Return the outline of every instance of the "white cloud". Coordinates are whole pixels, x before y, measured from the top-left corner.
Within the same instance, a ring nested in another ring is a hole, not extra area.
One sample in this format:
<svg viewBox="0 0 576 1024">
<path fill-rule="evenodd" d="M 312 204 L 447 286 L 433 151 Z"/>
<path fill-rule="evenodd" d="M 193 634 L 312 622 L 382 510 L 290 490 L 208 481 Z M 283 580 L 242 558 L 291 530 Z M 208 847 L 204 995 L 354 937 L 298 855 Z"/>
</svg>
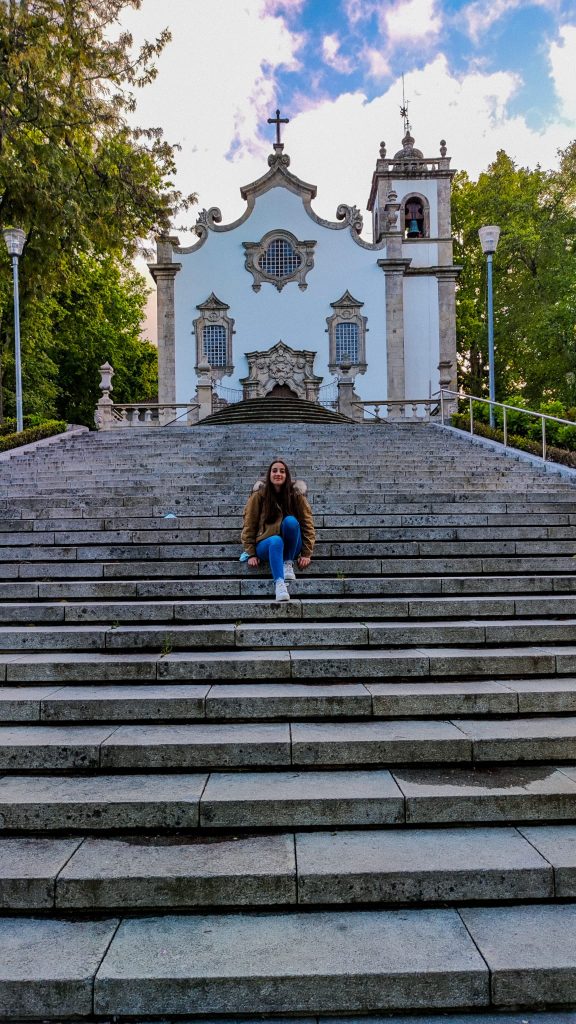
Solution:
<svg viewBox="0 0 576 1024">
<path fill-rule="evenodd" d="M 338 35 L 335 33 L 323 37 L 322 44 L 322 57 L 325 63 L 338 72 L 344 74 L 349 74 L 354 70 L 354 65 L 350 58 L 346 57 L 340 53 L 340 41 Z"/>
<path fill-rule="evenodd" d="M 367 0 L 344 0 L 343 7 L 344 13 L 350 25 L 354 26 L 363 21 L 369 20 L 378 9 L 378 3 Z"/>
<path fill-rule="evenodd" d="M 268 15 L 295 14 L 299 13 L 307 0 L 264 0 L 263 13 Z"/>
<path fill-rule="evenodd" d="M 126 12 L 122 24 L 133 32 L 136 43 L 156 35 L 169 20 L 172 40 L 158 60 L 158 75 L 155 81 L 137 94 L 137 123 L 163 126 L 167 140 L 182 145 L 177 157 L 179 188 L 184 192 L 197 191 L 200 207 L 222 204 L 225 221 L 241 214 L 243 205 L 238 192 L 238 186 L 260 175 L 270 147 L 260 142 L 260 133 L 272 141 L 273 129 L 265 123 L 276 107 L 275 71 L 280 67 L 297 69 L 302 36 L 290 31 L 284 18 L 266 15 L 267 0 L 253 0 L 249 3 L 238 3 L 227 0 L 194 0 L 193 17 L 189 0 L 172 0 L 168 6 L 155 0 L 143 0 L 140 12 Z"/>
<path fill-rule="evenodd" d="M 362 51 L 361 56 L 367 68 L 367 74 L 371 77 L 377 79 L 389 76 L 391 71 L 389 62 L 384 53 L 380 50 L 366 46 Z"/>
<path fill-rule="evenodd" d="M 296 66 L 302 37 L 290 31 L 284 18 L 265 15 L 266 0 L 241 4 L 227 0 L 194 0 L 194 19 L 190 17 L 189 0 L 171 0 L 169 14 L 174 41 L 160 59 L 158 80 L 138 94 L 138 123 L 163 125 L 168 139 L 183 144 L 177 157 L 179 189 L 199 192 L 199 207 L 221 206 L 224 224 L 235 220 L 246 209 L 238 189 L 266 172 L 274 131 L 265 121 L 276 110 L 275 71 L 280 66 Z M 552 167 L 557 165 L 557 150 L 566 146 L 576 134 L 576 107 L 572 74 L 576 61 L 576 25 L 564 25 L 549 49 L 551 72 L 564 119 L 534 131 L 521 115 L 510 116 L 507 110 L 521 83 L 518 77 L 507 71 L 488 73 L 480 65 L 457 77 L 451 70 L 445 56 L 438 54 L 419 70 L 406 73 L 405 82 L 416 145 L 428 156 L 438 155 L 440 139 L 446 138 L 453 165 L 477 176 L 503 147 L 520 165 Z M 399 108 L 403 94 L 398 80 L 370 101 L 362 92 L 345 92 L 336 98 L 318 97 L 310 68 L 308 96 L 292 98 L 292 108 L 281 112 L 292 119 L 282 132 L 294 174 L 319 186 L 314 208 L 322 216 L 333 220 L 340 202 L 365 207 L 381 139 L 386 140 L 389 155 L 400 149 L 403 131 Z M 158 0 L 143 0 L 142 8 L 131 24 L 141 37 L 155 35 L 166 23 Z M 406 10 L 419 11 L 426 27 L 436 23 L 431 0 L 396 5 L 395 40 L 407 31 Z M 365 47 L 364 58 L 384 75 L 387 52 Z M 180 235 L 184 244 L 189 244 L 190 236 Z"/>
<path fill-rule="evenodd" d="M 379 19 L 382 33 L 387 40 L 389 47 L 402 43 L 412 41 L 421 44 L 423 40 L 438 35 L 442 27 L 442 20 L 436 6 L 435 0 L 400 0 L 400 3 L 388 3 L 381 6 Z"/>
<path fill-rule="evenodd" d="M 563 25 L 559 31 L 560 42 L 551 43 L 549 54 L 553 80 L 557 97 L 560 102 L 562 116 L 571 123 L 576 123 L 576 89 L 575 84 L 576 50 L 576 25 Z"/>
<path fill-rule="evenodd" d="M 516 10 L 532 6 L 539 6 L 552 9 L 556 8 L 556 0 L 492 0 L 489 4 L 484 0 L 475 0 L 461 11 L 467 32 L 472 41 L 476 43 L 481 42 L 485 34 L 495 23 Z"/>
</svg>

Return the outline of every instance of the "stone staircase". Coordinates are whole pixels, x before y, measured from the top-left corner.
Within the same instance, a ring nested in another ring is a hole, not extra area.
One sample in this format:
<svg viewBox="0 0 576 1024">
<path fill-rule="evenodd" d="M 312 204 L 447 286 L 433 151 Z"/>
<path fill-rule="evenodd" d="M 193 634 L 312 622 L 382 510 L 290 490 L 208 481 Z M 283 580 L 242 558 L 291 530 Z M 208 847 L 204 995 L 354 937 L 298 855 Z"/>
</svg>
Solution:
<svg viewBox="0 0 576 1024">
<path fill-rule="evenodd" d="M 88 434 L 2 463 L 0 481 L 0 1021 L 147 1021 L 357 1018 L 373 1015 L 490 1014 L 574 1007 L 576 1000 L 576 491 L 573 483 L 430 424 L 238 425 Z M 281 455 L 308 483 L 319 532 L 313 565 L 292 584 L 290 604 L 274 603 L 270 578 L 238 563 L 242 504 L 264 464 Z"/>
</svg>

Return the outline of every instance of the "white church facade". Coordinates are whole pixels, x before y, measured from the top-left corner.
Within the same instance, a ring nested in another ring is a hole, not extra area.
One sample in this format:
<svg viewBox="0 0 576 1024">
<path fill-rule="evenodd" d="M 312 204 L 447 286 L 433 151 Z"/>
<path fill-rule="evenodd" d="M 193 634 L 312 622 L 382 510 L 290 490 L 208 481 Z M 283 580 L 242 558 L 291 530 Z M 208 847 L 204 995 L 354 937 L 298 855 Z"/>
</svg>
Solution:
<svg viewBox="0 0 576 1024">
<path fill-rule="evenodd" d="M 240 190 L 247 207 L 239 220 L 223 225 L 219 208 L 201 211 L 195 227 L 197 242 L 182 248 L 174 236 L 162 236 L 157 243 L 157 261 L 149 267 L 157 286 L 159 376 L 159 403 L 189 403 L 200 378 L 205 381 L 208 368 L 217 394 L 251 398 L 281 393 L 318 401 L 323 387 L 346 372 L 353 378 L 355 395 L 362 400 L 425 400 L 443 387 L 456 388 L 455 282 L 458 270 L 453 264 L 450 201 L 452 172 L 444 141 L 438 157 L 424 158 L 407 130 L 400 150 L 389 159 L 382 143 L 367 201 L 372 220 L 372 242 L 361 238 L 362 217 L 358 208 L 339 205 L 334 222 L 323 219 L 312 209 L 317 189 L 294 175 L 279 135 L 280 117 L 276 114 L 277 138 L 265 175 Z"/>
</svg>

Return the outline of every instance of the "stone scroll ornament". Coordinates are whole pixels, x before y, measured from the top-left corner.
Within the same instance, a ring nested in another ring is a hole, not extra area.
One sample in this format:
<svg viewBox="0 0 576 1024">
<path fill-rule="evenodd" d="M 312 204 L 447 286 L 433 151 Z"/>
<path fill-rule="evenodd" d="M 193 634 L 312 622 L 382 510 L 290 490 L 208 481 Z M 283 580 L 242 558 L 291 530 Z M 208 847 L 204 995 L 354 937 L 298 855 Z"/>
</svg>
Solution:
<svg viewBox="0 0 576 1024">
<path fill-rule="evenodd" d="M 337 208 L 336 215 L 337 221 L 344 221 L 351 229 L 360 234 L 363 228 L 363 217 L 358 207 L 341 204 Z"/>
</svg>

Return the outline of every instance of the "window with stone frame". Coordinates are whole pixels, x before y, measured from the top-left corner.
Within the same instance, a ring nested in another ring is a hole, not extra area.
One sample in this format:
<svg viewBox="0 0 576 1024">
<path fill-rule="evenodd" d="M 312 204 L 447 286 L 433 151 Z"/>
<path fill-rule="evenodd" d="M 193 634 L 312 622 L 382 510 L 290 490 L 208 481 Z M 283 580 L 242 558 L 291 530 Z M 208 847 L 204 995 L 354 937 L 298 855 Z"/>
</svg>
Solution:
<svg viewBox="0 0 576 1024">
<path fill-rule="evenodd" d="M 420 193 L 410 193 L 401 200 L 401 231 L 404 239 L 430 238 L 430 209 L 428 200 Z"/>
<path fill-rule="evenodd" d="M 203 353 L 205 358 L 211 367 L 221 367 L 226 366 L 227 360 L 227 341 L 226 328 L 221 324 L 207 324 L 202 327 L 203 339 Z"/>
<path fill-rule="evenodd" d="M 214 379 L 219 380 L 232 373 L 234 368 L 233 363 L 232 342 L 234 331 L 234 320 L 227 315 L 230 307 L 211 293 L 207 300 L 196 307 L 200 314 L 193 322 L 196 345 L 196 373 L 200 363 L 207 361 L 212 369 Z"/>
<path fill-rule="evenodd" d="M 366 360 L 366 344 L 367 318 L 361 314 L 362 302 L 354 298 L 347 289 L 340 299 L 330 304 L 334 311 L 332 315 L 327 318 L 327 329 L 329 336 L 329 370 L 333 373 L 340 373 L 341 364 L 351 364 L 351 374 L 365 373 L 367 367 Z"/>
<path fill-rule="evenodd" d="M 306 276 L 313 267 L 316 241 L 310 240 L 300 241 L 291 232 L 284 230 L 269 231 L 259 242 L 244 242 L 243 246 L 246 254 L 245 267 L 253 277 L 253 291 L 259 291 L 263 283 L 270 283 L 280 291 L 287 283 L 295 282 L 301 290 L 307 289 Z"/>
</svg>

